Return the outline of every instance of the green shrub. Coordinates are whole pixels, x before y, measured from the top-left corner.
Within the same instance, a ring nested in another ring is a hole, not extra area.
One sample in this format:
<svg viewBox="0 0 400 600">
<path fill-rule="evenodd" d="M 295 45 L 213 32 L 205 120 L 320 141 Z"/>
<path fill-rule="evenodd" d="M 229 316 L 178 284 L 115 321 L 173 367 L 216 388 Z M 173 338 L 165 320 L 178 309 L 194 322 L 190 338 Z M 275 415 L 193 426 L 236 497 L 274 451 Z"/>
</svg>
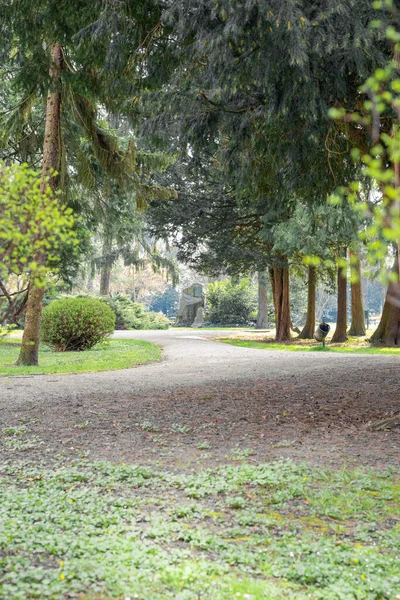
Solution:
<svg viewBox="0 0 400 600">
<path fill-rule="evenodd" d="M 148 325 L 145 329 L 164 330 L 168 329 L 169 325 L 169 321 L 167 317 L 161 312 L 155 313 L 157 312 L 147 312 L 146 315 Z"/>
<path fill-rule="evenodd" d="M 113 297 L 108 296 L 100 297 L 100 301 L 108 305 L 114 313 L 116 318 L 115 327 L 118 330 L 133 329 L 167 329 L 169 324 L 168 319 L 160 313 L 146 312 L 142 304 L 136 303 L 131 300 L 126 296 L 120 295 Z"/>
<path fill-rule="evenodd" d="M 88 298 L 67 298 L 54 301 L 44 309 L 42 322 L 41 333 L 42 341 L 57 351 L 82 351 L 91 348 L 113 332 L 115 324 L 115 316 L 110 307 L 96 299 Z"/>
<path fill-rule="evenodd" d="M 230 280 L 223 282 L 215 282 L 207 286 L 207 320 L 212 323 L 218 325 L 245 324 L 252 318 L 254 309 L 256 308 L 256 301 L 255 290 L 249 279 L 244 278 L 237 282 Z"/>
<path fill-rule="evenodd" d="M 109 306 L 115 315 L 115 327 L 117 330 L 136 329 L 143 329 L 144 310 L 141 304 L 133 302 L 126 296 L 118 295 L 114 297 L 104 296 L 99 298 L 99 300 Z"/>
</svg>

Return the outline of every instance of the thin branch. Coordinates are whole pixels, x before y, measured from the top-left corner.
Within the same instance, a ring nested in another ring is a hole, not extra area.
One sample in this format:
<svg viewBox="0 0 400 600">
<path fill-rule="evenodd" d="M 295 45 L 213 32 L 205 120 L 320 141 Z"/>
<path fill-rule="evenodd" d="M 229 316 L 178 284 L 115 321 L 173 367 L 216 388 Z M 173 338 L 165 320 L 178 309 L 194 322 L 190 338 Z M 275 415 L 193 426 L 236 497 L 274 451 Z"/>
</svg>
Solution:
<svg viewBox="0 0 400 600">
<path fill-rule="evenodd" d="M 5 115 L 10 113 L 17 109 L 21 106 L 27 101 L 36 93 L 36 88 L 32 93 L 15 105 L 9 109 L 2 111 L 0 111 L 0 115 Z"/>
<path fill-rule="evenodd" d="M 140 43 L 139 45 L 133 53 L 130 59 L 129 59 L 125 68 L 125 73 L 129 69 L 142 48 L 147 44 L 145 48 L 145 52 L 143 58 L 147 56 L 149 48 L 157 32 L 162 26 L 162 22 L 160 20 L 155 26 L 146 36 Z"/>
<path fill-rule="evenodd" d="M 0 280 L 0 288 L 2 292 L 3 290 L 3 295 L 0 295 L 0 299 L 4 297 L 5 297 L 10 301 L 11 301 L 11 297 L 14 296 L 21 294 L 27 291 L 28 289 L 28 287 L 27 287 L 22 290 L 16 292 L 10 293 L 7 291 L 3 283 Z"/>
<path fill-rule="evenodd" d="M 232 109 L 226 108 L 223 104 L 215 102 L 208 97 L 202 89 L 200 92 L 200 96 L 202 96 L 207 102 L 213 106 L 222 110 L 228 113 L 241 114 L 255 110 L 256 106 L 255 104 L 252 105 L 242 109 Z"/>
</svg>

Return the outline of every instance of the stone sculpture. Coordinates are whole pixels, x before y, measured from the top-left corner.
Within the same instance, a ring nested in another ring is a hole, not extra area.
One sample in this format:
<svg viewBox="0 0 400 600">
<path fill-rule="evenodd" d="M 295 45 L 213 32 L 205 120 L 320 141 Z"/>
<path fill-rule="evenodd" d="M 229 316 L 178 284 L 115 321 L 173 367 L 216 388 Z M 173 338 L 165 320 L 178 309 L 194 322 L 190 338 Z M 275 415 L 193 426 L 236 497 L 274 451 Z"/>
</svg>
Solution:
<svg viewBox="0 0 400 600">
<path fill-rule="evenodd" d="M 205 297 L 203 291 L 203 287 L 199 284 L 193 284 L 193 285 L 183 290 L 181 294 L 180 303 L 175 324 L 177 326 L 184 326 L 191 327 L 196 319 L 197 313 L 200 308 L 204 309 L 205 301 Z"/>
<path fill-rule="evenodd" d="M 201 307 L 197 309 L 197 311 L 195 319 L 192 325 L 190 326 L 193 328 L 199 328 L 203 326 L 204 324 L 204 309 Z"/>
</svg>

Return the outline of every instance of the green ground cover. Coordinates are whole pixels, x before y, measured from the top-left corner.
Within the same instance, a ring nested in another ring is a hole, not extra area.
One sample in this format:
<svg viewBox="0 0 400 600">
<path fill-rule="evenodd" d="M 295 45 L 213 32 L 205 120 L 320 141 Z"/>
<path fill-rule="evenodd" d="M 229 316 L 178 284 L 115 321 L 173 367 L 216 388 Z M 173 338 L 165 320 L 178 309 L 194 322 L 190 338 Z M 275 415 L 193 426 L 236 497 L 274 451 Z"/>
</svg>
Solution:
<svg viewBox="0 0 400 600">
<path fill-rule="evenodd" d="M 150 342 L 125 339 L 111 339 L 97 345 L 93 348 L 82 352 L 56 352 L 41 344 L 39 352 L 39 367 L 15 366 L 19 351 L 20 342 L 16 340 L 8 340 L 0 342 L 0 376 L 8 376 L 38 374 L 59 374 L 116 370 L 130 367 L 152 361 L 159 360 L 161 356 L 161 347 Z"/>
<path fill-rule="evenodd" d="M 15 600 L 30 598 L 74 598 L 97 599 L 119 598 L 201 600 L 264 599 L 290 598 L 294 600 L 373 600 L 394 599 L 400 595 L 400 471 L 374 472 L 361 469 L 332 471 L 313 469 L 286 461 L 257 465 L 244 463 L 195 472 L 176 472 L 143 466 L 80 461 L 68 466 L 45 468 L 36 464 L 0 465 L 0 597 Z M 11 427 L 2 432 L 8 440 L 18 435 Z"/>
<path fill-rule="evenodd" d="M 316 342 L 310 344 L 310 342 L 300 344 L 295 341 L 286 344 L 282 343 L 275 343 L 272 341 L 263 341 L 232 339 L 220 339 L 219 341 L 232 345 L 241 347 L 268 350 L 280 350 L 296 352 L 330 352 L 354 354 L 397 355 L 400 356 L 400 349 L 388 347 L 373 347 L 350 342 L 344 344 L 330 345 L 329 341 L 325 347 Z"/>
</svg>

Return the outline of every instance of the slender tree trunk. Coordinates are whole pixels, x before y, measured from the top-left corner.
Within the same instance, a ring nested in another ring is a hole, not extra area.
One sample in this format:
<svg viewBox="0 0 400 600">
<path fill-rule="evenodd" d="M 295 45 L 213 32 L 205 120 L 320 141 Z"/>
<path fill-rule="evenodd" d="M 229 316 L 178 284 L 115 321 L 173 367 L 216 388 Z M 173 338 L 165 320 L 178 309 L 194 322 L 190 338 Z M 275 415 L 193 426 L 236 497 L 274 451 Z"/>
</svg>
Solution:
<svg viewBox="0 0 400 600">
<path fill-rule="evenodd" d="M 316 319 L 316 279 L 317 281 L 316 272 L 316 267 L 310 265 L 308 268 L 308 289 L 307 308 L 307 312 L 306 323 L 298 337 L 301 339 L 312 339 L 315 331 Z"/>
<path fill-rule="evenodd" d="M 387 291 L 381 319 L 377 329 L 370 338 L 371 342 L 380 343 L 389 346 L 400 346 L 400 307 L 397 301 L 395 304 L 394 302 L 399 299 L 399 283 L 390 282 Z M 399 265 L 398 267 L 399 262 L 397 258 L 394 268 L 394 272 L 398 273 Z"/>
<path fill-rule="evenodd" d="M 347 277 L 345 272 L 339 266 L 338 271 L 338 276 L 337 280 L 338 292 L 337 315 L 337 320 L 335 332 L 332 338 L 332 343 L 339 343 L 344 342 L 348 339 L 346 334 L 347 324 Z"/>
<path fill-rule="evenodd" d="M 101 268 L 100 289 L 100 295 L 107 296 L 110 294 L 110 285 L 112 265 L 112 236 L 106 234 L 103 244 L 102 250 L 103 258 L 103 264 Z"/>
<path fill-rule="evenodd" d="M 361 274 L 361 266 L 356 253 L 350 250 L 350 258 L 354 257 L 358 260 L 352 264 L 352 268 L 357 279 L 357 281 L 351 282 L 351 314 L 352 316 L 351 325 L 347 335 L 356 336 L 366 336 L 365 320 L 362 289 Z"/>
<path fill-rule="evenodd" d="M 397 249 L 397 256 L 393 270 L 397 277 L 395 282 L 390 282 L 387 291 L 381 319 L 377 329 L 371 337 L 371 342 L 377 342 L 389 346 L 400 346 L 400 239 L 396 243 Z M 391 215 L 399 217 L 400 213 L 400 204 L 397 193 L 394 202 L 389 204 L 386 209 L 386 213 L 389 227 L 392 226 Z M 400 162 L 397 156 L 393 163 L 395 178 L 395 191 L 398 192 L 400 185 Z M 397 69 L 400 67 L 400 58 L 397 45 L 394 54 L 394 59 Z M 397 111 L 397 125 L 399 125 L 400 117 L 399 111 Z M 391 135 L 395 135 L 394 127 Z M 379 131 L 375 136 L 378 137 Z"/>
<path fill-rule="evenodd" d="M 55 191 L 56 185 L 56 171 L 59 165 L 60 151 L 60 144 L 59 140 L 61 107 L 60 74 L 63 58 L 61 46 L 55 44 L 51 49 L 51 61 L 50 76 L 52 85 L 48 92 L 47 99 L 41 182 L 40 191 L 44 192 L 48 185 Z M 38 365 L 38 353 L 40 334 L 40 327 L 42 311 L 42 301 L 44 293 L 44 287 L 38 287 L 32 278 L 29 285 L 24 333 L 17 365 Z M 41 264 L 44 260 L 44 256 L 36 256 L 35 260 Z"/>
<path fill-rule="evenodd" d="M 275 311 L 276 331 L 276 341 L 286 341 L 291 339 L 290 333 L 291 323 L 289 297 L 289 271 L 288 267 L 274 267 L 270 272 L 271 283 L 272 287 Z"/>
<path fill-rule="evenodd" d="M 398 153 L 397 152 L 394 160 L 395 188 L 396 194 L 394 202 L 390 212 L 399 220 L 400 214 L 400 202 L 398 194 L 398 191 L 400 187 L 400 161 L 398 157 Z M 400 286 L 400 239 L 397 239 L 397 258 L 395 262 L 395 266 L 397 274 L 397 280 L 398 284 L 397 287 L 392 287 L 390 291 L 389 296 L 394 292 L 394 297 L 398 299 Z M 397 72 L 400 67 L 400 54 L 398 44 L 395 45 L 394 59 Z M 400 124 L 400 111 L 396 106 L 397 126 L 398 128 Z M 395 128 L 393 126 L 392 135 L 395 135 Z M 395 315 L 392 315 L 392 319 L 396 319 Z M 395 323 L 391 324 L 395 327 Z"/>
<path fill-rule="evenodd" d="M 134 265 L 133 265 L 132 269 L 132 273 L 133 291 L 133 302 L 137 303 L 136 285 L 136 269 Z"/>
<path fill-rule="evenodd" d="M 268 276 L 265 271 L 258 271 L 258 309 L 257 318 L 256 329 L 266 329 L 268 326 L 267 296 L 267 284 Z"/>
<path fill-rule="evenodd" d="M 94 292 L 94 279 L 93 274 L 94 273 L 90 272 L 87 278 L 87 285 L 86 283 L 87 290 L 89 294 L 93 294 Z"/>
</svg>

